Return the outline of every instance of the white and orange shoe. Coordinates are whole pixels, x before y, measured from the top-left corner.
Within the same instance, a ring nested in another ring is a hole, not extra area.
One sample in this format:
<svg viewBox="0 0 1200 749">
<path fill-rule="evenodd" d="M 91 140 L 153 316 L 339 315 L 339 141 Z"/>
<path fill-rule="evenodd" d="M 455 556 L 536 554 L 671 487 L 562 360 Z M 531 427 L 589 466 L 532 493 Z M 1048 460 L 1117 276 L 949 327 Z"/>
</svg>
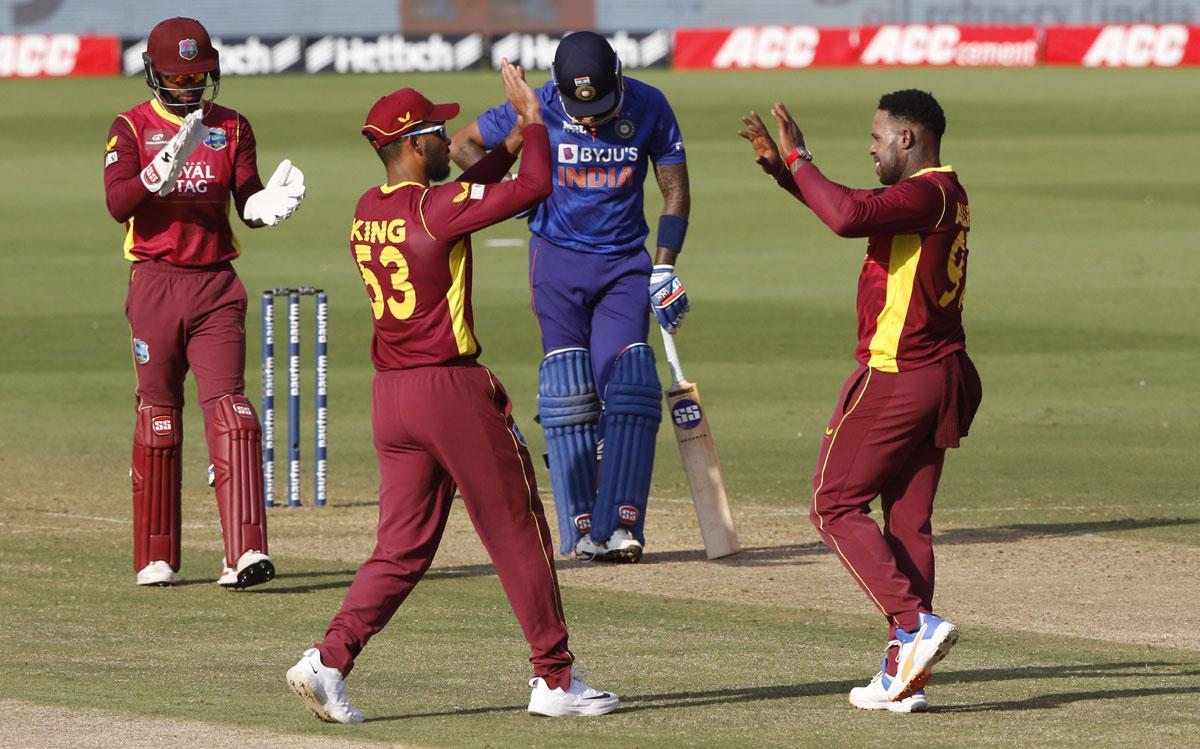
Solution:
<svg viewBox="0 0 1200 749">
<path fill-rule="evenodd" d="M 899 701 L 907 698 L 925 687 L 931 677 L 932 668 L 945 657 L 957 641 L 959 634 L 955 625 L 931 613 L 919 613 L 917 631 L 909 632 L 897 628 L 895 637 L 899 645 L 896 674 L 886 689 L 890 701 Z"/>
</svg>

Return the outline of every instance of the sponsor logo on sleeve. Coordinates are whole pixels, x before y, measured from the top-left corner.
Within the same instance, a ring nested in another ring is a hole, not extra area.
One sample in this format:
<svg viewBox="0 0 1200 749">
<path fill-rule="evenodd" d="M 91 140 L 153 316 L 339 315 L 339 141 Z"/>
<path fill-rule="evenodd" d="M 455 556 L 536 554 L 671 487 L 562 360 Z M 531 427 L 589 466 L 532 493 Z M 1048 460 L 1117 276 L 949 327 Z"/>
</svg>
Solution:
<svg viewBox="0 0 1200 749">
<path fill-rule="evenodd" d="M 114 136 L 107 142 L 105 152 L 113 150 L 119 139 L 119 136 Z"/>
<path fill-rule="evenodd" d="M 114 151 L 109 151 L 105 157 L 105 166 L 106 168 L 117 161 L 119 156 L 118 152 Z"/>
<path fill-rule="evenodd" d="M 148 343 L 140 339 L 133 338 L 133 351 L 135 360 L 137 364 L 142 365 L 147 364 L 150 360 L 150 353 Z M 157 179 L 157 173 L 154 178 Z"/>
<path fill-rule="evenodd" d="M 173 418 L 170 416 L 157 416 L 152 419 L 151 424 L 152 433 L 159 436 L 170 436 L 173 432 Z"/>
<path fill-rule="evenodd" d="M 472 200 L 479 200 L 484 197 L 485 189 L 485 185 L 476 183 L 471 185 L 469 198 Z"/>
<path fill-rule="evenodd" d="M 636 524 L 640 515 L 639 511 L 636 507 L 629 505 L 621 505 L 618 510 L 618 515 L 622 524 L 631 526 Z"/>
</svg>

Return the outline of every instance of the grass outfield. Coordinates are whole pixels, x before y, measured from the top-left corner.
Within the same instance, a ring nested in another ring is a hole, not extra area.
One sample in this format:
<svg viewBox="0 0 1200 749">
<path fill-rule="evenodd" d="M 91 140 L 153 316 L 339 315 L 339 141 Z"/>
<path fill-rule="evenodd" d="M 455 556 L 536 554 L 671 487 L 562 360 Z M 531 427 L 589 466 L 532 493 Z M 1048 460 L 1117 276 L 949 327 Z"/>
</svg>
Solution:
<svg viewBox="0 0 1200 749">
<path fill-rule="evenodd" d="M 878 620 L 829 555 L 797 556 L 790 550 L 816 542 L 802 509 L 824 422 L 852 362 L 855 288 L 864 242 L 838 239 L 761 175 L 735 132 L 742 112 L 782 97 L 795 113 L 823 170 L 839 182 L 871 185 L 867 129 L 879 93 L 912 85 L 932 89 L 948 112 L 944 160 L 957 168 L 972 202 L 971 263 L 965 310 L 969 347 L 984 380 L 985 400 L 970 439 L 949 456 L 934 523 L 946 542 L 980 543 L 949 546 L 939 607 L 963 626 L 965 638 L 937 674 L 933 714 L 919 719 L 921 736 L 934 744 L 1178 745 L 1195 732 L 1200 659 L 1193 633 L 1143 646 L 1139 622 L 1175 607 L 1200 610 L 1193 561 L 1200 558 L 1199 394 L 1194 373 L 1200 349 L 1192 130 L 1200 115 L 1200 74 L 1192 70 L 920 70 L 639 74 L 668 93 L 683 128 L 692 180 L 693 216 L 680 270 L 693 304 L 678 343 L 690 378 L 701 384 L 746 546 L 787 563 L 710 565 L 669 545 L 670 563 L 634 570 L 620 597 L 588 570 L 568 568 L 563 581 L 574 641 L 601 685 L 621 693 L 629 709 L 601 723 L 534 721 L 523 715 L 524 648 L 496 581 L 485 572 L 434 574 L 369 649 L 350 682 L 356 701 L 377 721 L 346 730 L 318 725 L 285 690 L 281 674 L 328 622 L 361 555 L 357 545 L 318 552 L 319 538 L 334 526 L 369 547 L 376 468 L 369 432 L 369 312 L 346 241 L 353 204 L 383 173 L 357 130 L 374 98 L 404 84 L 463 105 L 464 119 L 499 100 L 499 75 L 229 78 L 220 101 L 248 113 L 258 136 L 263 173 L 287 156 L 305 171 L 310 190 L 301 211 L 280 228 L 238 232 L 246 251 L 237 268 L 251 294 L 272 285 L 322 285 L 331 295 L 330 508 L 272 513 L 281 579 L 259 592 L 226 596 L 209 584 L 156 592 L 135 589 L 129 567 L 128 469 L 133 379 L 123 307 L 127 266 L 120 256 L 121 229 L 105 213 L 101 173 L 104 136 L 113 116 L 146 96 L 137 79 L 1 83 L 0 209 L 4 230 L 0 333 L 0 580 L 10 700 L 295 733 L 431 745 L 575 745 L 594 740 L 638 745 L 824 743 L 847 746 L 894 743 L 901 716 L 861 714 L 845 706 L 845 692 L 877 668 Z M 505 382 L 533 451 L 544 448 L 533 418 L 540 347 L 529 306 L 523 249 L 485 247 L 484 239 L 527 237 L 523 224 L 510 222 L 480 234 L 475 257 L 475 311 L 485 361 Z M 185 414 L 185 579 L 214 579 L 220 555 L 199 411 L 191 402 Z M 653 495 L 669 502 L 687 496 L 673 439 L 662 431 Z M 1179 579 L 1177 590 L 1148 601 L 1129 586 L 1147 560 L 1179 559 L 1146 576 Z M 258 305 L 250 304 L 248 392 L 258 400 Z M 656 527 L 652 503 L 650 530 L 699 545 L 686 512 L 666 514 L 677 525 Z M 650 594 L 652 576 L 676 567 L 697 584 Z M 739 571 L 765 578 L 766 593 L 747 601 L 729 575 Z M 1032 636 L 983 611 L 985 604 L 1038 620 Z M 995 575 L 998 593 L 978 584 L 979 606 L 966 604 L 974 576 Z M 823 574 L 789 588 L 787 576 L 810 565 Z M 1033 574 L 1004 576 L 1004 561 L 1032 564 Z M 308 460 L 312 419 L 306 403 L 303 448 Z M 825 603 L 827 587 L 848 603 Z M 648 214 L 660 207 L 650 184 Z M 305 357 L 312 344 L 306 308 Z"/>
</svg>

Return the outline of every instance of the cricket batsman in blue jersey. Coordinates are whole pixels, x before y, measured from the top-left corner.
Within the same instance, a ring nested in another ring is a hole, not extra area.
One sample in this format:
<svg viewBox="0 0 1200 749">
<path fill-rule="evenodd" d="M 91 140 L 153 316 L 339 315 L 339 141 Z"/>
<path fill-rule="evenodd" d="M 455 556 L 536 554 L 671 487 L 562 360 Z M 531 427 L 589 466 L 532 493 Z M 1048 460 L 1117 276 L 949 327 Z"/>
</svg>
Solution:
<svg viewBox="0 0 1200 749">
<path fill-rule="evenodd" d="M 690 196 L 682 134 L 669 103 L 660 90 L 623 75 L 619 58 L 603 36 L 584 30 L 567 35 L 557 47 L 550 81 L 537 90 L 551 144 L 552 194 L 529 216 L 532 305 L 540 327 L 544 356 L 540 366 L 538 408 L 548 447 L 549 465 L 559 522 L 562 553 L 604 562 L 639 562 L 645 544 L 644 527 L 657 430 L 661 419 L 661 391 L 653 349 L 646 343 L 651 309 L 664 330 L 674 334 L 690 306 L 675 267 L 687 230 Z M 451 158 L 466 169 L 503 141 L 517 121 L 512 107 L 507 104 L 488 110 L 453 136 Z M 665 204 L 659 220 L 653 266 L 645 247 L 649 231 L 644 216 L 644 181 L 651 161 Z"/>
</svg>

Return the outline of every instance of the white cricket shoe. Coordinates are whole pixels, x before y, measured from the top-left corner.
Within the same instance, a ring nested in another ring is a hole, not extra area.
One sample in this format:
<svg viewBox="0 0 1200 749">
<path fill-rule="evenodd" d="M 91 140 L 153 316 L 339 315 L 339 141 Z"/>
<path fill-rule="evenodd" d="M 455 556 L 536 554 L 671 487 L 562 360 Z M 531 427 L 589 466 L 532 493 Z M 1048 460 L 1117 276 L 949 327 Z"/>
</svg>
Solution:
<svg viewBox="0 0 1200 749">
<path fill-rule="evenodd" d="M 144 586 L 171 586 L 177 583 L 176 575 L 167 562 L 159 560 L 150 562 L 136 574 L 137 584 Z"/>
<path fill-rule="evenodd" d="M 628 529 L 620 527 L 613 531 L 610 537 L 603 545 L 603 552 L 595 558 L 600 561 L 618 563 L 639 563 L 643 550 L 643 546 Z"/>
<path fill-rule="evenodd" d="M 612 712 L 619 707 L 619 699 L 614 693 L 595 690 L 582 681 L 573 672 L 570 688 L 564 691 L 561 687 L 550 689 L 543 678 L 536 677 L 528 681 L 532 691 L 528 709 L 529 714 L 554 717 L 596 716 Z"/>
<path fill-rule="evenodd" d="M 924 691 L 920 690 L 908 697 L 898 701 L 892 701 L 887 694 L 892 679 L 883 671 L 879 671 L 866 686 L 853 688 L 849 694 L 849 701 L 854 707 L 865 710 L 880 711 L 884 710 L 899 713 L 928 712 L 928 703 Z"/>
<path fill-rule="evenodd" d="M 346 685 L 341 673 L 336 669 L 327 667 L 322 663 L 319 651 L 313 647 L 304 652 L 303 658 L 287 672 L 287 682 L 293 692 L 303 700 L 313 715 L 325 722 L 347 724 L 361 723 L 364 718 L 363 713 L 350 704 Z"/>
<path fill-rule="evenodd" d="M 574 555 L 576 559 L 588 561 L 593 560 L 599 555 L 604 553 L 605 549 L 604 545 L 596 543 L 589 534 L 583 536 L 577 543 L 574 551 Z"/>
<path fill-rule="evenodd" d="M 886 687 L 889 698 L 894 701 L 900 701 L 923 689 L 930 679 L 933 666 L 942 660 L 957 641 L 959 634 L 955 625 L 931 613 L 921 612 L 918 616 L 919 627 L 912 633 L 897 628 L 895 637 L 899 644 L 896 675 Z"/>
<path fill-rule="evenodd" d="M 270 581 L 275 575 L 275 568 L 269 556 L 255 550 L 243 552 L 235 567 L 229 567 L 227 561 L 223 561 L 223 571 L 217 582 L 222 586 L 228 589 L 242 589 Z"/>
</svg>

